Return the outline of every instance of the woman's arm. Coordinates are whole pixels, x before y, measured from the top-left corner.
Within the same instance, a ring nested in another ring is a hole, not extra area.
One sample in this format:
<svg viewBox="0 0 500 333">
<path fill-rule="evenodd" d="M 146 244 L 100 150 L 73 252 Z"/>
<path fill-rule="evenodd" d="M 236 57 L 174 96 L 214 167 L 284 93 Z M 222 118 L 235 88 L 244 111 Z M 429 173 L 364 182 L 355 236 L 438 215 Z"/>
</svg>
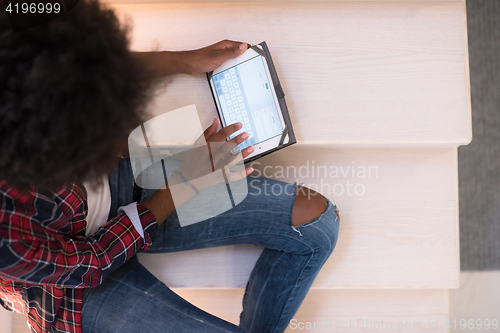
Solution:
<svg viewBox="0 0 500 333">
<path fill-rule="evenodd" d="M 174 201 L 168 184 L 181 184 L 183 189 L 176 198 L 175 202 L 180 206 L 196 194 L 195 190 L 189 185 L 175 172 L 171 179 L 165 185 L 165 189 L 159 189 L 143 203 L 154 216 L 159 226 L 175 209 Z M 228 126 L 217 131 L 219 123 L 216 117 L 211 125 L 207 128 L 198 140 L 203 139 L 208 145 L 210 159 L 216 168 L 227 165 L 229 161 L 224 159 L 219 152 L 215 152 L 210 149 L 212 143 L 217 143 L 224 142 L 224 144 L 219 146 L 219 149 L 227 152 L 241 143 L 249 137 L 245 132 L 240 134 L 227 142 L 224 141 L 232 134 L 242 128 L 242 123 L 236 123 Z M 211 166 L 209 170 L 203 167 L 206 157 L 203 156 L 197 148 L 191 148 L 179 171 L 200 190 L 205 187 L 212 186 L 225 179 L 220 180 L 212 179 L 214 183 L 206 183 L 204 184 L 196 183 L 196 179 L 200 179 L 213 171 Z M 241 179 L 252 173 L 253 169 L 249 167 L 242 172 L 231 174 L 227 177 L 234 177 L 230 181 Z M 250 146 L 241 151 L 241 158 L 244 159 L 253 152 L 254 148 Z M 198 146 L 202 141 L 196 141 L 199 143 L 194 146 Z"/>
<path fill-rule="evenodd" d="M 151 52 L 132 52 L 133 57 L 142 62 L 153 76 L 152 78 L 157 78 L 170 75 L 179 74 L 199 75 L 214 70 L 229 59 L 234 58 L 244 53 L 249 44 L 233 41 L 225 40 L 210 46 L 196 50 L 173 52 L 169 51 Z"/>
</svg>

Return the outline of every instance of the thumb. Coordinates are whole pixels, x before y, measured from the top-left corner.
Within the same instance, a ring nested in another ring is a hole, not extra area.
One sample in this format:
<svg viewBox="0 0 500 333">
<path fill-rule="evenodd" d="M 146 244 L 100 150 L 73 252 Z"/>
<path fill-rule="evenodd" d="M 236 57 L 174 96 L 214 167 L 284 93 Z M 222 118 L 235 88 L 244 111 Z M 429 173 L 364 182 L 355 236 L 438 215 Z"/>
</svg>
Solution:
<svg viewBox="0 0 500 333">
<path fill-rule="evenodd" d="M 249 47 L 250 46 L 246 43 L 235 43 L 235 45 L 226 48 L 225 56 L 229 59 L 230 58 L 234 58 L 243 54 Z"/>
<path fill-rule="evenodd" d="M 218 126 L 218 119 L 216 118 L 215 117 L 211 125 L 206 129 L 204 133 L 205 137 L 205 140 L 208 141 L 208 140 L 211 136 L 217 132 Z"/>
<path fill-rule="evenodd" d="M 244 53 L 249 47 L 250 49 L 250 45 L 246 43 L 242 43 L 238 45 L 238 48 L 236 53 L 240 54 L 239 55 Z"/>
</svg>

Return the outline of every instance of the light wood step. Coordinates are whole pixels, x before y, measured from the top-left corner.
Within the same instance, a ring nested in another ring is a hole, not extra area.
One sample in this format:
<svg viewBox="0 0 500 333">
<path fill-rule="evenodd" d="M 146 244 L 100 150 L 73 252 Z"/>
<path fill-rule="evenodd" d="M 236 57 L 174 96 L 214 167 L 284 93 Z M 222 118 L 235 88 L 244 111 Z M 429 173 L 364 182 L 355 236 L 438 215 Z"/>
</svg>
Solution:
<svg viewBox="0 0 500 333">
<path fill-rule="evenodd" d="M 134 23 L 131 48 L 135 50 L 184 50 L 202 47 L 223 39 L 241 40 L 254 44 L 264 40 L 268 43 L 284 89 L 299 144 L 360 145 L 456 146 L 469 143 L 471 138 L 470 98 L 465 1 L 454 1 L 324 2 L 244 2 L 238 1 L 229 3 L 167 3 L 111 4 L 119 13 L 121 17 L 128 16 Z M 195 102 L 204 128 L 209 125 L 215 114 L 215 107 L 205 76 L 191 77 L 181 75 L 165 79 L 166 87 L 151 110 L 157 115 Z"/>
<path fill-rule="evenodd" d="M 13 314 L 2 307 L 0 305 L 0 333 L 10 333 L 12 332 L 12 328 Z"/>
<path fill-rule="evenodd" d="M 252 165 L 258 168 L 268 176 L 291 182 L 297 181 L 290 167 L 288 177 L 283 178 L 279 166 L 283 166 L 286 174 L 287 165 L 295 167 L 298 181 L 321 192 L 339 207 L 341 219 L 339 239 L 335 250 L 315 281 L 313 288 L 330 289 L 358 289 L 457 288 L 459 280 L 458 210 L 457 158 L 455 149 L 332 149 L 292 146 L 267 156 Z M 140 254 L 140 261 L 170 287 L 207 288 L 241 288 L 245 286 L 252 268 L 262 249 L 252 246 L 229 246 L 217 248 L 166 254 Z M 367 178 L 359 178 L 364 167 Z M 335 168 L 339 170 L 338 178 L 333 178 Z M 351 195 L 347 193 L 348 181 L 351 185 Z M 328 176 L 324 177 L 323 167 L 327 167 Z M 304 173 L 309 164 L 309 177 Z M 344 193 L 339 193 L 343 186 Z M 354 165 L 355 173 L 351 171 Z"/>
<path fill-rule="evenodd" d="M 448 309 L 448 290 L 330 290 L 326 291 L 312 290 L 308 294 L 301 307 L 286 331 L 287 333 L 296 332 L 306 333 L 329 332 L 407 332 L 430 332 L 443 333 L 448 331 L 445 327 L 449 318 Z M 175 292 L 193 304 L 208 312 L 238 325 L 243 293 L 243 289 L 220 290 L 202 289 L 176 289 Z M 1 333 L 30 333 L 24 315 L 14 314 L 10 323 L 1 321 L 0 328 Z M 307 329 L 308 325 L 314 327 L 316 322 L 316 329 Z M 406 329 L 397 329 L 406 325 Z M 6 329 L 11 324 L 12 330 Z"/>
<path fill-rule="evenodd" d="M 448 332 L 445 326 L 448 316 L 448 290 L 437 289 L 437 290 L 316 290 L 310 291 L 301 307 L 286 331 L 287 333 L 296 332 L 310 333 L 325 332 L 441 332 Z M 235 324 L 239 324 L 239 315 L 242 309 L 241 302 L 243 295 L 243 289 L 225 290 L 195 289 L 177 289 L 176 292 L 184 298 L 206 311 L 231 322 Z"/>
</svg>

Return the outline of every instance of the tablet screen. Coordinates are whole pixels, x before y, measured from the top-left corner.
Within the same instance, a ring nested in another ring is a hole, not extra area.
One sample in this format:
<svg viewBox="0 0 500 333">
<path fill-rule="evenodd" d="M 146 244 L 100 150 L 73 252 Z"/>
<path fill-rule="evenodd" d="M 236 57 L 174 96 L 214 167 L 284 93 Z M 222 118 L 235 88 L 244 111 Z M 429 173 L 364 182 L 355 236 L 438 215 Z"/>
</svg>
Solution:
<svg viewBox="0 0 500 333">
<path fill-rule="evenodd" d="M 282 134 L 283 128 L 279 118 L 278 111 L 266 70 L 263 63 L 264 59 L 260 56 L 256 56 L 224 71 L 216 74 L 212 77 L 216 93 L 224 120 L 226 126 L 240 121 L 243 125 L 242 129 L 230 136 L 231 138 L 245 131 L 250 137 L 237 147 L 243 149 L 251 145 L 257 144 Z"/>
</svg>

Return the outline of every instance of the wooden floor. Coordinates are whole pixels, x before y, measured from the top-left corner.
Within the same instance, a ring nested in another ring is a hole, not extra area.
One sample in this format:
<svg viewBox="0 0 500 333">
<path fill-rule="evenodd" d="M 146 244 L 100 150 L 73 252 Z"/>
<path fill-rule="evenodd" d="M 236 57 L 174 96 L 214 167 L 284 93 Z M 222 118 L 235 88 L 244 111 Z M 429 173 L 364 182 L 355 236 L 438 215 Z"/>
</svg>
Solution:
<svg viewBox="0 0 500 333">
<path fill-rule="evenodd" d="M 307 296 L 301 308 L 288 327 L 287 332 L 308 332 L 312 333 L 323 332 L 401 332 L 408 330 L 414 332 L 447 332 L 445 324 L 448 319 L 448 290 L 312 290 Z M 243 289 L 223 290 L 187 290 L 177 289 L 176 292 L 189 301 L 201 308 L 238 325 Z"/>
<path fill-rule="evenodd" d="M 336 249 L 318 276 L 313 288 L 341 289 L 450 288 L 458 287 L 459 262 L 457 225 L 457 180 L 456 149 L 357 149 L 353 148 L 331 149 L 293 146 L 263 158 L 253 164 L 259 174 L 285 181 L 301 183 L 324 194 L 339 208 L 341 217 L 340 234 Z M 169 286 L 191 288 L 215 287 L 220 288 L 244 287 L 261 249 L 249 246 L 233 246 L 227 247 L 168 254 L 140 254 L 140 261 Z"/>
<path fill-rule="evenodd" d="M 469 143 L 471 138 L 469 77 L 468 73 L 465 5 L 464 1 L 402 1 L 374 2 L 340 1 L 276 2 L 261 2 L 253 3 L 237 1 L 220 3 L 111 4 L 122 16 L 133 20 L 132 50 L 186 50 L 205 46 L 223 39 L 239 40 L 254 44 L 264 40 L 268 43 L 284 90 L 299 144 L 371 145 L 455 146 Z M 190 104 L 196 103 L 204 127 L 209 125 L 215 114 L 215 108 L 205 77 L 178 76 L 167 80 L 168 84 L 153 112 L 159 114 Z"/>
<path fill-rule="evenodd" d="M 407 331 L 416 332 L 431 332 L 442 333 L 447 332 L 446 328 L 448 317 L 448 291 L 440 289 L 427 290 L 312 290 L 307 296 L 301 308 L 288 327 L 287 333 L 296 332 L 309 333 L 326 332 L 403 332 Z M 238 325 L 241 309 L 241 302 L 244 289 L 176 289 L 175 292 L 200 308 L 216 316 Z M 29 333 L 24 316 L 16 314 L 13 318 L 12 333 Z"/>
</svg>

